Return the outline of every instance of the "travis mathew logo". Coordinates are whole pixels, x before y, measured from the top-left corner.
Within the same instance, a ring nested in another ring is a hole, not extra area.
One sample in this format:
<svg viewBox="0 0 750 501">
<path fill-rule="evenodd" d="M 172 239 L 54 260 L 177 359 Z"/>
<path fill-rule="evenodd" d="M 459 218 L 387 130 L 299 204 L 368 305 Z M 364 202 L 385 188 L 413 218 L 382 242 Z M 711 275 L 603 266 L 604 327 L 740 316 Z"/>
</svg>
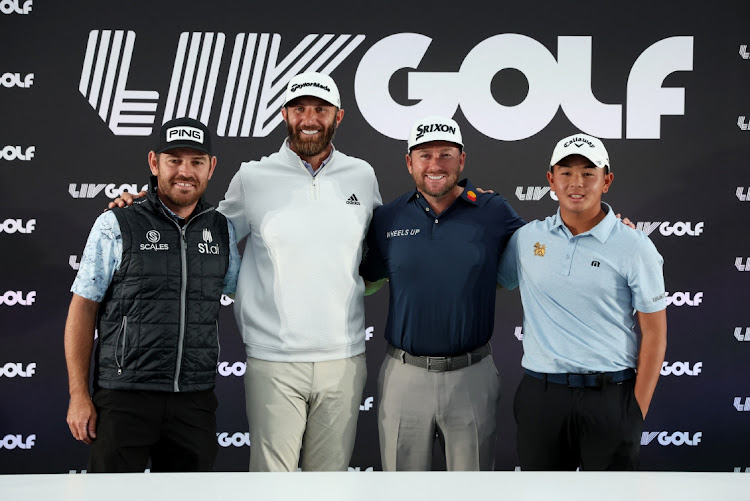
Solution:
<svg viewBox="0 0 750 501">
<path fill-rule="evenodd" d="M 352 194 L 346 202 L 347 204 L 354 205 L 361 205 L 357 198 L 355 194 Z"/>
<path fill-rule="evenodd" d="M 158 243 L 160 240 L 160 233 L 156 230 L 149 230 L 146 234 L 146 238 L 150 243 L 147 244 L 145 243 L 140 244 L 140 250 L 143 251 L 147 250 L 160 251 L 164 251 L 169 250 L 169 245 L 165 243 L 163 244 Z"/>
<path fill-rule="evenodd" d="M 219 255 L 219 244 L 209 245 L 213 242 L 213 238 L 210 230 L 204 227 L 203 232 L 203 243 L 198 243 L 198 249 L 201 254 L 208 254 Z"/>
</svg>

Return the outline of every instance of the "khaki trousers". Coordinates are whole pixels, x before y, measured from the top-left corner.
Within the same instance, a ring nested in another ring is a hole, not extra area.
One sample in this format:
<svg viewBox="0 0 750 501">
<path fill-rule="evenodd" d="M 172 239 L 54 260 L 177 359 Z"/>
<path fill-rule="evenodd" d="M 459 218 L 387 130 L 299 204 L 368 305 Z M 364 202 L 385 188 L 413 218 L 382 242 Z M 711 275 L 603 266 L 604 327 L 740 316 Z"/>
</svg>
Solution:
<svg viewBox="0 0 750 501">
<path fill-rule="evenodd" d="M 356 434 L 357 420 L 367 373 L 364 353 L 345 359 L 322 362 L 271 362 L 248 357 L 245 377 L 246 403 L 251 445 L 249 471 L 295 471 L 300 466 L 303 471 L 347 471 L 352 453 Z"/>
<path fill-rule="evenodd" d="M 436 372 L 406 364 L 387 354 L 378 378 L 378 423 L 382 466 L 384 471 L 430 471 L 436 435 L 445 454 L 448 471 L 490 470 L 494 469 L 497 409 L 500 396 L 500 378 L 491 355 L 486 357 L 476 364 L 454 371 Z"/>
</svg>

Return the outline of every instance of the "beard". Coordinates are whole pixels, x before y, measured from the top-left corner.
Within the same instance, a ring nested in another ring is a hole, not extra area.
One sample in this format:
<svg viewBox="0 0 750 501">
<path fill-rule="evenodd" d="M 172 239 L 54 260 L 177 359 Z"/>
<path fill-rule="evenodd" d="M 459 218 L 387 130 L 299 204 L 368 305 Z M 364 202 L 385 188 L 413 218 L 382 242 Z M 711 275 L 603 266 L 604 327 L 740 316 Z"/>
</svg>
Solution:
<svg viewBox="0 0 750 501">
<path fill-rule="evenodd" d="M 335 134 L 336 126 L 335 116 L 333 121 L 323 129 L 323 133 L 316 139 L 309 138 L 301 133 L 302 127 L 294 128 L 291 124 L 287 122 L 288 137 L 293 150 L 303 157 L 313 157 L 323 152 L 331 142 Z"/>
<path fill-rule="evenodd" d="M 164 190 L 160 190 L 161 195 L 176 207 L 188 207 L 196 203 L 204 193 L 207 185 L 196 179 L 174 178 L 176 179 L 166 180 L 164 184 L 168 187 Z M 174 182 L 188 182 L 193 183 L 197 188 L 193 190 L 190 190 L 186 193 L 178 186 L 171 184 Z"/>
</svg>

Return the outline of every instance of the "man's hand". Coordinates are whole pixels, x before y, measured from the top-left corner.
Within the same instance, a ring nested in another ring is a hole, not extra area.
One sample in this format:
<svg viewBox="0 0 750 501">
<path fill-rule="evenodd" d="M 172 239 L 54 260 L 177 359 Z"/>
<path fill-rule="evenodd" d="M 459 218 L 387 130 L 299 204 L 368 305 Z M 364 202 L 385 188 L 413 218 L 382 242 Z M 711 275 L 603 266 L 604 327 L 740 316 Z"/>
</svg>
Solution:
<svg viewBox="0 0 750 501">
<path fill-rule="evenodd" d="M 480 187 L 476 187 L 477 192 L 481 193 L 480 194 L 489 193 L 491 194 L 495 192 L 492 190 L 484 190 L 484 189 Z"/>
<path fill-rule="evenodd" d="M 626 225 L 632 229 L 636 229 L 636 227 L 629 218 L 625 217 L 626 218 L 622 218 L 621 214 L 619 213 L 615 215 L 617 216 L 616 217 L 621 220 L 622 223 Z"/>
<path fill-rule="evenodd" d="M 108 209 L 112 209 L 116 207 L 123 207 L 132 205 L 134 199 L 137 198 L 143 197 L 147 195 L 147 191 L 141 191 L 135 196 L 128 192 L 124 192 L 117 198 L 108 204 Z"/>
<path fill-rule="evenodd" d="M 90 398 L 86 395 L 81 394 L 71 398 L 69 405 L 67 416 L 67 422 L 74 438 L 87 444 L 91 444 L 96 437 L 96 430 L 97 414 L 94 405 Z"/>
</svg>

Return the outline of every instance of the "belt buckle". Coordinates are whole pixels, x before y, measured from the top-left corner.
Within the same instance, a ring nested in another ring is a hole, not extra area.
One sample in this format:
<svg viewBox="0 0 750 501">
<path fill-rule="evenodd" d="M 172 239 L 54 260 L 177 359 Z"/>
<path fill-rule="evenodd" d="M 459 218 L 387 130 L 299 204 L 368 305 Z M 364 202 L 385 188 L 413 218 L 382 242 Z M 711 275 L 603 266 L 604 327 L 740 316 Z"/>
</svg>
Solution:
<svg viewBox="0 0 750 501">
<path fill-rule="evenodd" d="M 426 357 L 427 369 L 430 372 L 445 372 L 447 368 L 448 362 L 451 357 L 431 357 Z M 433 369 L 431 365 L 432 361 L 440 361 L 444 363 L 442 370 L 437 368 Z"/>
</svg>

